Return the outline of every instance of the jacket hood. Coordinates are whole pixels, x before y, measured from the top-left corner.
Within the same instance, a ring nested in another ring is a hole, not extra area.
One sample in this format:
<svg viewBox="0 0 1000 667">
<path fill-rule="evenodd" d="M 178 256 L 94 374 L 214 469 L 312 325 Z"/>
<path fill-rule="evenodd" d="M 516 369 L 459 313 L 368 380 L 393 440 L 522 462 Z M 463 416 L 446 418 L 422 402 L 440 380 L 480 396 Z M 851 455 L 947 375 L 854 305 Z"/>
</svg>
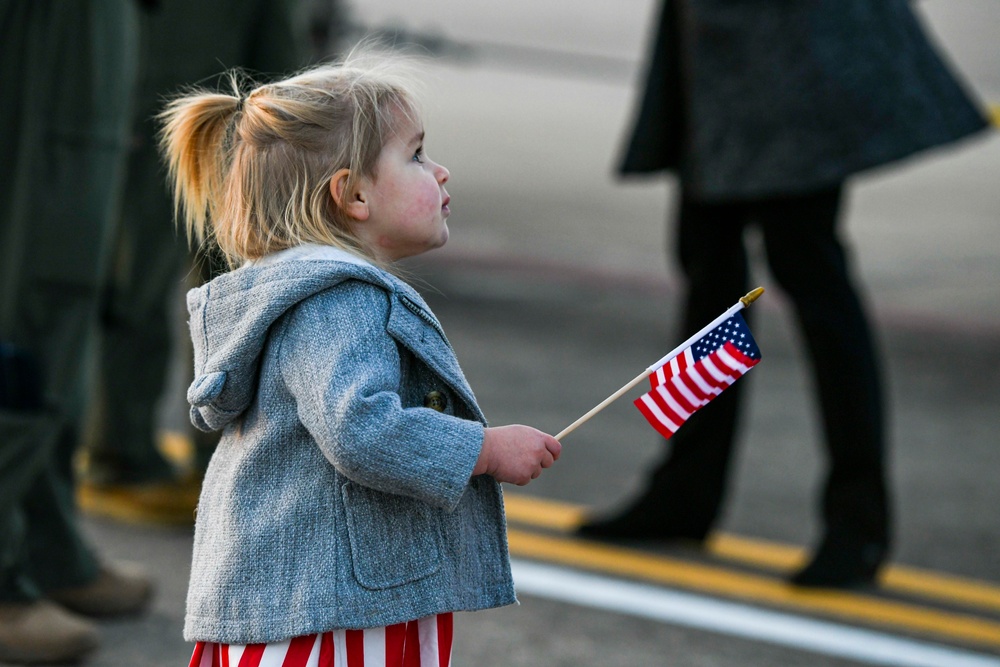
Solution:
<svg viewBox="0 0 1000 667">
<path fill-rule="evenodd" d="M 271 326 L 286 312 L 302 300 L 350 279 L 358 279 L 375 284 L 391 292 L 405 290 L 422 301 L 408 285 L 359 258 L 334 248 L 308 246 L 284 251 L 221 276 L 207 284 L 188 292 L 187 299 L 194 350 L 195 378 L 187 392 L 193 425 L 204 431 L 220 430 L 240 416 L 251 403 L 256 391 L 260 359 Z"/>
</svg>

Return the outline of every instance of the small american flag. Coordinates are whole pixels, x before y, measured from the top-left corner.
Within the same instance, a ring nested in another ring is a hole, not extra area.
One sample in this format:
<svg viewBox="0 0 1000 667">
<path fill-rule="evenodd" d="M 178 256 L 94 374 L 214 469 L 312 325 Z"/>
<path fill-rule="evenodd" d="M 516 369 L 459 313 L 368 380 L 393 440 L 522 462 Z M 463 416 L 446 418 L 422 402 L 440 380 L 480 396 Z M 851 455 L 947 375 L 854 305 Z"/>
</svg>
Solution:
<svg viewBox="0 0 1000 667">
<path fill-rule="evenodd" d="M 655 370 L 650 376 L 651 390 L 633 402 L 650 424 L 665 438 L 670 438 L 693 413 L 708 403 L 760 361 L 761 354 L 741 313 L 737 312 Z"/>
</svg>

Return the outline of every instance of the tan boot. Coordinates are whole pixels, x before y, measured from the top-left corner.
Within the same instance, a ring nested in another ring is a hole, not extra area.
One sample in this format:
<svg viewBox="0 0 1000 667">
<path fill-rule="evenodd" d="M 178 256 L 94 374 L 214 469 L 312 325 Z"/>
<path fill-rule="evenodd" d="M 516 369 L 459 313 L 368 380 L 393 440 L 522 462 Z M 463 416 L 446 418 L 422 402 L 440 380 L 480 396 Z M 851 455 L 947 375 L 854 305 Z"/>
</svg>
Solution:
<svg viewBox="0 0 1000 667">
<path fill-rule="evenodd" d="M 48 591 L 46 596 L 65 607 L 80 614 L 98 617 L 136 614 L 144 610 L 152 597 L 153 585 L 149 578 L 141 568 L 136 565 L 127 563 L 116 563 L 113 567 L 106 565 L 102 566 L 98 576 L 95 580 L 82 586 Z"/>
<path fill-rule="evenodd" d="M 95 625 L 47 600 L 24 603 L 0 603 L 0 660 L 19 664 L 60 663 L 80 660 L 99 645 L 99 634 Z"/>
</svg>

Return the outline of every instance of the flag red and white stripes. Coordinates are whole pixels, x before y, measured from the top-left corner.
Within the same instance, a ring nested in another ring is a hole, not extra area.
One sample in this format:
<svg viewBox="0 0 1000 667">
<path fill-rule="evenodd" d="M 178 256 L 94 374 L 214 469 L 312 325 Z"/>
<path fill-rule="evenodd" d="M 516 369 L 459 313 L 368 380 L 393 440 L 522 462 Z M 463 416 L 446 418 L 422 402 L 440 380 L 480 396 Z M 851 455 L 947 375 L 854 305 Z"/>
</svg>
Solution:
<svg viewBox="0 0 1000 667">
<path fill-rule="evenodd" d="M 649 376 L 653 390 L 633 402 L 652 426 L 666 438 L 670 438 L 690 416 L 760 361 L 761 355 L 741 311 L 755 301 L 765 290 L 759 286 L 743 297 L 735 304 L 690 337 L 635 378 L 557 434 L 555 438 L 559 441 Z"/>
<path fill-rule="evenodd" d="M 241 645 L 197 642 L 189 667 L 450 667 L 453 636 L 453 614 L 445 613 L 408 622 L 382 627 L 359 630 L 339 630 L 298 637 L 276 643 Z"/>
<path fill-rule="evenodd" d="M 651 390 L 633 402 L 654 428 L 665 438 L 669 439 L 691 415 L 721 393 L 761 360 L 760 354 L 742 317 L 738 315 L 686 349 L 650 374 Z"/>
</svg>

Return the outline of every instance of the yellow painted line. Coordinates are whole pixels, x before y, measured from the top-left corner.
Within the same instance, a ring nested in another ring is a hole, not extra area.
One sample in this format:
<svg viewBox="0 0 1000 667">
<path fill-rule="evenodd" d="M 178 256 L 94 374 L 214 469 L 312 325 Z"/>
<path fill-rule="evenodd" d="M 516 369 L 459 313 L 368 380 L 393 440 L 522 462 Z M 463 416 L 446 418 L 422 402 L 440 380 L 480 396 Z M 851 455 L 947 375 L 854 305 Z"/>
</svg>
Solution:
<svg viewBox="0 0 1000 667">
<path fill-rule="evenodd" d="M 707 545 L 708 552 L 713 556 L 775 571 L 788 572 L 801 568 L 806 563 L 807 553 L 805 548 L 756 539 L 727 534 L 718 534 L 711 537 Z"/>
<path fill-rule="evenodd" d="M 508 533 L 510 549 L 513 555 L 649 581 L 722 596 L 826 615 L 858 620 L 871 624 L 918 632 L 958 641 L 1000 647 L 1000 623 L 950 612 L 945 612 L 833 590 L 801 590 L 766 577 L 736 572 L 722 568 L 682 561 L 629 549 L 568 538 L 511 529 Z"/>
<path fill-rule="evenodd" d="M 1000 104 L 993 104 L 988 107 L 989 115 L 993 125 L 1000 127 Z"/>
<path fill-rule="evenodd" d="M 964 605 L 991 611 L 1000 611 L 1000 587 L 993 584 L 899 565 L 890 565 L 881 572 L 879 584 L 883 590 L 925 598 L 932 601 Z M 806 552 L 803 548 L 727 534 L 717 534 L 710 539 L 706 547 L 708 553 L 715 557 L 772 571 L 786 573 L 799 568 L 805 563 Z M 504 498 L 508 520 L 519 523 L 566 533 L 571 532 L 583 521 L 587 513 L 584 506 L 523 495 L 507 493 Z"/>
<path fill-rule="evenodd" d="M 950 575 L 897 565 L 890 565 L 881 573 L 879 581 L 880 587 L 887 591 L 922 597 L 934 601 L 958 604 L 994 611 L 1000 611 L 1000 588 L 987 582 L 971 580 Z M 731 535 L 721 534 L 709 541 L 708 550 L 713 556 L 779 571 L 794 571 L 805 563 L 806 549 Z"/>
<path fill-rule="evenodd" d="M 504 497 L 504 508 L 508 520 L 562 532 L 570 532 L 579 526 L 583 521 L 586 515 L 586 510 L 583 506 L 564 502 L 505 492 Z"/>
</svg>

